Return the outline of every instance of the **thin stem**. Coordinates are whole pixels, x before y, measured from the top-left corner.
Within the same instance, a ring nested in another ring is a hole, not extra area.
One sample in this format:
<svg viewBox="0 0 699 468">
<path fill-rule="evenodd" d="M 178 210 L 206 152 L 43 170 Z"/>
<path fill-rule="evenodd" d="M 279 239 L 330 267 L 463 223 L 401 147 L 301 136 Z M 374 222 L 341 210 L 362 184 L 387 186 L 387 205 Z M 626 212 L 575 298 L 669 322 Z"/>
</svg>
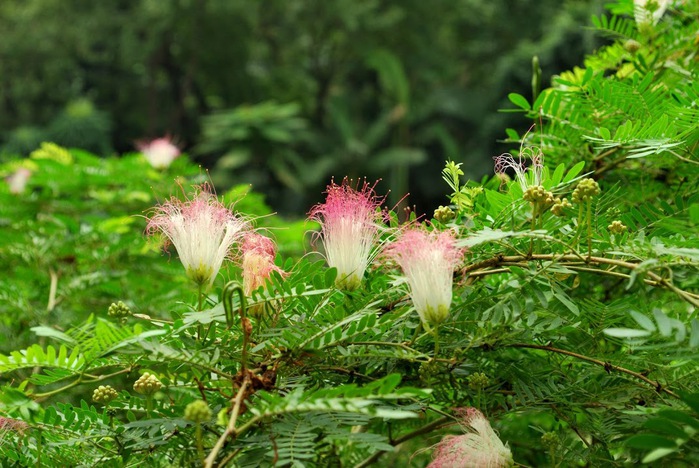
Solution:
<svg viewBox="0 0 699 468">
<path fill-rule="evenodd" d="M 588 259 L 591 255 L 592 251 L 592 201 L 588 199 L 587 206 L 587 232 L 588 254 Z"/>
<path fill-rule="evenodd" d="M 580 360 L 598 365 L 602 367 L 609 373 L 615 371 L 632 376 L 654 387 L 657 393 L 662 392 L 679 399 L 677 394 L 663 386 L 659 381 L 653 381 L 642 374 L 616 365 L 577 353 L 549 346 L 519 343 L 505 345 L 514 348 L 524 348 L 541 350 L 570 356 Z"/>
<path fill-rule="evenodd" d="M 195 432 L 197 451 L 199 460 L 201 465 L 204 465 L 204 454 L 202 440 L 202 434 L 201 425 L 198 421 L 195 426 Z"/>
<path fill-rule="evenodd" d="M 206 459 L 204 464 L 205 468 L 212 468 L 218 454 L 225 444 L 229 436 L 236 437 L 239 433 L 235 427 L 242 403 L 246 396 L 246 390 L 250 383 L 249 376 L 246 374 L 245 378 L 233 402 L 233 408 L 231 416 L 225 431 L 219 438 Z"/>
<path fill-rule="evenodd" d="M 439 327 L 439 324 L 436 324 L 433 328 L 433 333 L 435 345 L 434 346 L 434 356 L 435 360 L 438 356 L 439 352 L 439 335 L 438 331 Z"/>
<path fill-rule="evenodd" d="M 198 298 L 197 311 L 200 312 L 203 310 L 203 284 L 199 283 L 201 284 L 198 284 Z M 200 322 L 198 325 L 198 332 L 197 336 L 199 340 L 202 340 L 203 328 L 203 326 Z"/>
<path fill-rule="evenodd" d="M 521 255 L 506 256 L 501 254 L 491 258 L 469 266 L 461 270 L 461 274 L 468 274 L 481 269 L 511 265 L 518 265 L 522 262 L 527 262 L 532 260 L 553 261 L 557 261 L 564 265 L 571 263 L 579 264 L 581 259 L 586 264 L 601 264 L 622 267 L 630 270 L 634 270 L 639 267 L 639 263 L 634 263 L 612 258 L 608 258 L 599 256 L 589 256 L 582 258 L 576 253 L 574 254 L 533 254 L 525 256 Z M 647 271 L 646 274 L 655 285 L 664 287 L 674 292 L 683 299 L 696 307 L 699 307 L 699 297 L 676 286 L 670 281 L 651 271 Z M 595 270 L 601 274 L 613 274 L 607 270 Z"/>
<path fill-rule="evenodd" d="M 532 232 L 536 230 L 537 211 L 537 204 L 533 202 L 531 202 L 532 209 L 531 230 Z M 530 254 L 533 253 L 534 241 L 533 237 L 530 239 L 529 252 Z"/>
<path fill-rule="evenodd" d="M 388 442 L 393 446 L 396 446 L 406 441 L 430 432 L 438 428 L 454 418 L 443 416 L 415 430 Z M 355 466 L 355 468 L 366 468 L 378 460 L 383 454 L 387 452 L 386 450 L 381 450 L 376 452 L 360 463 Z"/>
<path fill-rule="evenodd" d="M 56 305 L 57 287 L 58 279 L 58 275 L 56 271 L 51 267 L 49 270 L 50 279 L 50 283 L 49 296 L 46 311 L 49 312 L 53 311 Z"/>
<path fill-rule="evenodd" d="M 572 242 L 572 245 L 574 249 L 578 244 L 581 233 L 581 226 L 583 218 L 583 206 L 584 205 L 580 204 L 578 212 L 577 220 L 577 224 L 576 235 Z"/>
<path fill-rule="evenodd" d="M 418 351 L 403 343 L 390 342 L 372 341 L 358 341 L 356 342 L 347 343 L 348 345 L 381 346 L 388 346 L 397 347 L 409 352 L 417 354 L 421 356 L 426 356 L 425 354 Z"/>
<path fill-rule="evenodd" d="M 42 465 L 41 461 L 42 451 L 42 441 L 43 437 L 41 429 L 38 430 L 37 441 L 37 466 L 41 466 Z"/>
<path fill-rule="evenodd" d="M 51 396 L 62 392 L 78 385 L 83 382 L 83 376 L 81 375 L 74 381 L 69 384 L 59 388 L 43 393 L 39 393 L 33 395 L 35 399 L 43 399 L 47 398 Z"/>
</svg>

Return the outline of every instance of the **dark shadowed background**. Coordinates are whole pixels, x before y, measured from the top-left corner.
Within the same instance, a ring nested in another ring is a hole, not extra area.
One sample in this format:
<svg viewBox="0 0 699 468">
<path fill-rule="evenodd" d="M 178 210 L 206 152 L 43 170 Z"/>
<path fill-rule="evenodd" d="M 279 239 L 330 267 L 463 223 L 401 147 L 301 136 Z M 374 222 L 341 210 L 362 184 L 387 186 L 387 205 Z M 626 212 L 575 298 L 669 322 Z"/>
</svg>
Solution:
<svg viewBox="0 0 699 468">
<path fill-rule="evenodd" d="M 528 123 L 517 116 L 497 111 L 509 107 L 507 93 L 532 94 L 532 57 L 538 55 L 544 88 L 552 75 L 575 65 L 597 45 L 586 28 L 591 14 L 601 11 L 601 0 L 402 0 L 109 0 L 25 0 L 0 2 L 0 161 L 25 156 L 43 141 L 87 149 L 99 155 L 134 151 L 134 141 L 169 134 L 206 169 L 220 190 L 237 183 L 251 183 L 281 213 L 303 214 L 318 198 L 331 177 L 383 178 L 379 191 L 392 190 L 392 203 L 410 191 L 408 203 L 427 213 L 446 201 L 439 174 L 446 158 L 461 162 L 468 178 L 479 178 L 492 171 L 492 157 L 514 146 L 498 143 L 508 125 L 524 130 Z"/>
</svg>

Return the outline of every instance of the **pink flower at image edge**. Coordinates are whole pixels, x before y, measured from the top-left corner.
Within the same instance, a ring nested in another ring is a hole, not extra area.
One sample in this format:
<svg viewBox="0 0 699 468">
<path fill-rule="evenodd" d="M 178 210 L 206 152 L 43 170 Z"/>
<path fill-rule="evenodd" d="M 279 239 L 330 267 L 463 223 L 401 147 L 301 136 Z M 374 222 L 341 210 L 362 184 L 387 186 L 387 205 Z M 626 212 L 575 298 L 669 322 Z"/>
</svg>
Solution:
<svg viewBox="0 0 699 468">
<path fill-rule="evenodd" d="M 491 426 L 489 422 L 481 412 L 474 408 L 459 408 L 455 412 L 461 418 L 459 422 L 465 433 L 461 435 L 447 435 L 436 445 L 433 455 L 433 460 L 427 468 L 459 468 L 463 467 L 478 468 L 504 468 L 512 466 L 514 463 L 511 452 L 508 447 L 504 445 Z"/>
<path fill-rule="evenodd" d="M 28 181 L 31 176 L 32 172 L 31 170 L 23 167 L 20 167 L 14 172 L 6 178 L 7 185 L 8 183 L 10 193 L 15 194 L 19 194 L 23 193 L 26 187 Z"/>
</svg>

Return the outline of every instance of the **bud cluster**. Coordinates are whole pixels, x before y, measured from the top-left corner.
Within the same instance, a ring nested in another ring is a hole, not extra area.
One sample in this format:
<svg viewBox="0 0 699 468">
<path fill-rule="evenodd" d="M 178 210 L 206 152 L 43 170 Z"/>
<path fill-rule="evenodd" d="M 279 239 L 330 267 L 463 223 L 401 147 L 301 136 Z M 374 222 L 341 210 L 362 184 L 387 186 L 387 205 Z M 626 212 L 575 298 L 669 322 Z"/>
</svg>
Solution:
<svg viewBox="0 0 699 468">
<path fill-rule="evenodd" d="M 482 390 L 490 384 L 490 381 L 486 374 L 482 373 L 473 373 L 467 377 L 468 386 L 473 390 Z"/>
<path fill-rule="evenodd" d="M 108 312 L 108 316 L 114 318 L 125 318 L 131 315 L 132 313 L 129 307 L 121 301 L 116 302 L 118 303 L 112 303 L 109 307 Z"/>
<path fill-rule="evenodd" d="M 451 221 L 455 218 L 455 214 L 453 210 L 449 207 L 443 206 L 439 206 L 434 212 L 433 217 L 442 223 L 445 224 Z"/>
<path fill-rule="evenodd" d="M 541 438 L 541 442 L 542 446 L 550 450 L 557 448 L 560 443 L 560 440 L 558 436 L 555 432 L 548 432 L 543 434 Z"/>
<path fill-rule="evenodd" d="M 618 235 L 622 234 L 627 231 L 627 226 L 622 223 L 621 221 L 616 220 L 611 223 L 611 224 L 607 226 L 608 230 L 613 234 Z"/>
<path fill-rule="evenodd" d="M 133 385 L 133 389 L 138 393 L 146 395 L 151 395 L 153 394 L 162 388 L 162 384 L 156 376 L 146 371 Z"/>
<path fill-rule="evenodd" d="M 551 208 L 551 212 L 556 216 L 560 217 L 564 216 L 564 210 L 572 207 L 572 204 L 565 198 L 562 199 L 557 196 L 554 200 L 553 206 Z"/>
<path fill-rule="evenodd" d="M 551 191 L 547 191 L 544 187 L 539 185 L 540 186 L 531 186 L 527 188 L 523 195 L 523 199 L 537 205 L 550 206 L 555 202 L 554 196 Z"/>
<path fill-rule="evenodd" d="M 577 186 L 573 193 L 572 198 L 573 202 L 577 204 L 590 201 L 593 197 L 599 195 L 601 192 L 599 185 L 594 179 L 588 178 L 580 181 Z"/>
<path fill-rule="evenodd" d="M 212 418 L 212 412 L 210 408 L 206 402 L 202 400 L 198 400 L 191 403 L 189 403 L 185 409 L 184 418 L 195 423 L 202 423 L 208 421 Z"/>
<path fill-rule="evenodd" d="M 434 379 L 434 378 L 439 376 L 445 370 L 435 361 L 431 360 L 422 363 L 419 368 L 418 373 L 420 379 L 423 384 L 429 386 Z"/>
<path fill-rule="evenodd" d="M 118 393 L 115 389 L 108 385 L 104 386 L 101 385 L 93 391 L 92 400 L 97 403 L 107 404 L 114 400 L 118 397 Z"/>
</svg>

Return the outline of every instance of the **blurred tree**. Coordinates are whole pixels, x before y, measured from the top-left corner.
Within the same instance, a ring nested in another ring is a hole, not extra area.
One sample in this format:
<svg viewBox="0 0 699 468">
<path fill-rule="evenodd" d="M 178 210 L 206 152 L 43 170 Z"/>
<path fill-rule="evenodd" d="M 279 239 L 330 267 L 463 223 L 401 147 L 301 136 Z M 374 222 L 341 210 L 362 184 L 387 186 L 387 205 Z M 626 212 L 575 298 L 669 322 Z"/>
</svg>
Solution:
<svg viewBox="0 0 699 468">
<path fill-rule="evenodd" d="M 221 183 L 255 182 L 277 209 L 292 210 L 308 203 L 299 197 L 324 185 L 331 175 L 384 176 L 398 198 L 409 186 L 421 211 L 441 202 L 440 190 L 419 177 L 424 170 L 438 171 L 446 157 L 466 162 L 466 175 L 475 178 L 490 170 L 490 156 L 503 151 L 495 145 L 501 129 L 517 121 L 494 111 L 508 105 L 504 98 L 510 90 L 525 94 L 530 89 L 532 56 L 539 56 L 545 86 L 553 73 L 573 66 L 594 46 L 591 33 L 581 27 L 602 0 L 555 1 L 407 0 L 270 0 L 262 3 L 243 0 L 155 0 L 95 2 L 84 0 L 30 0 L 0 3 L 0 135 L 6 153 L 21 151 L 73 101 L 87 99 L 112 122 L 111 144 L 89 148 L 102 151 L 111 146 L 119 152 L 132 150 L 134 140 L 170 133 L 188 148 L 195 148 L 202 164 L 212 168 L 221 156 L 242 151 L 248 153 L 246 171 L 224 159 L 219 165 Z M 260 134 L 248 142 L 201 126 L 272 99 L 282 106 L 296 106 L 304 130 L 283 141 Z"/>
</svg>

